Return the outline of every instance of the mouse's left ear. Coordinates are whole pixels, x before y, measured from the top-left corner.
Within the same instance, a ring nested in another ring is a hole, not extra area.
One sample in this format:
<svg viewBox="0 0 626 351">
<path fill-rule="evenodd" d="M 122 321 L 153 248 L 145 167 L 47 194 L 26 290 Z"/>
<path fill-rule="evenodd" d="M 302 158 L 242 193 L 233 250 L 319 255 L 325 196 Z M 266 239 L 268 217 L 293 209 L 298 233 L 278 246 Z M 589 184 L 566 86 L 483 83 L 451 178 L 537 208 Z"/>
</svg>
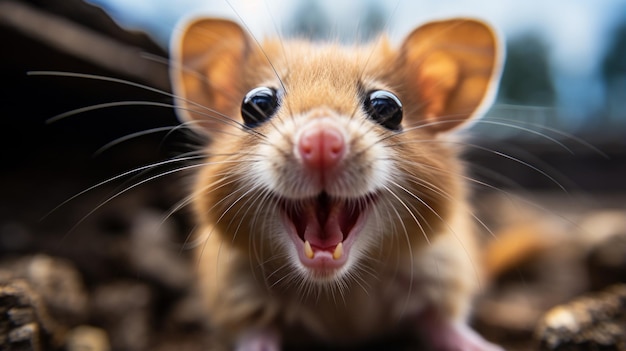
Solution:
<svg viewBox="0 0 626 351">
<path fill-rule="evenodd" d="M 414 30 L 403 43 L 398 59 L 399 71 L 402 75 L 402 85 L 406 87 L 412 98 L 416 98 L 421 122 L 436 132 L 449 130 L 457 127 L 484 113 L 493 101 L 497 90 L 503 58 L 502 47 L 493 29 L 481 21 L 470 19 L 455 19 L 429 23 Z"/>
</svg>

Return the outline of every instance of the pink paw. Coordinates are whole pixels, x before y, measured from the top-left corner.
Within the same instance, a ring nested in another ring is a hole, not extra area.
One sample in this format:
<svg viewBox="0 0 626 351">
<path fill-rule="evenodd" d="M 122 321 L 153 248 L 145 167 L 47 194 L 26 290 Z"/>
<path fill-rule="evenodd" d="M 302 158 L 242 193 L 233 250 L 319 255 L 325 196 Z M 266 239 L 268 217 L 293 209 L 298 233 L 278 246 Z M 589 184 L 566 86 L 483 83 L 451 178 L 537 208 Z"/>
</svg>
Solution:
<svg viewBox="0 0 626 351">
<path fill-rule="evenodd" d="M 428 339 L 434 350 L 439 351 L 504 351 L 503 348 L 486 340 L 476 332 L 464 323 L 452 323 L 435 322 L 431 323 L 424 323 L 424 336 Z"/>
<path fill-rule="evenodd" d="M 253 329 L 255 330 L 250 330 L 244 333 L 239 337 L 235 350 L 238 351 L 280 351 L 280 338 L 278 333 L 271 329 Z"/>
</svg>

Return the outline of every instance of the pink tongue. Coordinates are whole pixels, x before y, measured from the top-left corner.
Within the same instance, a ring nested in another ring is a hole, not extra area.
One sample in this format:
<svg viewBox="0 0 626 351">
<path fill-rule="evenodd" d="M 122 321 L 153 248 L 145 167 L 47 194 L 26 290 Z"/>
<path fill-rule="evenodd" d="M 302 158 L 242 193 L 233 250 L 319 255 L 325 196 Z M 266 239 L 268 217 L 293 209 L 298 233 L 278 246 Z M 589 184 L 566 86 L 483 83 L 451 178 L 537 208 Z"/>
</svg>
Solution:
<svg viewBox="0 0 626 351">
<path fill-rule="evenodd" d="M 322 204 L 317 204 L 317 206 L 324 206 L 327 208 L 316 209 L 316 204 L 312 203 L 306 206 L 304 215 L 301 219 L 305 221 L 305 228 L 303 238 L 308 241 L 310 244 L 318 249 L 323 249 L 334 250 L 337 244 L 343 241 L 344 236 L 341 229 L 339 217 L 341 210 L 340 205 L 330 202 Z"/>
</svg>

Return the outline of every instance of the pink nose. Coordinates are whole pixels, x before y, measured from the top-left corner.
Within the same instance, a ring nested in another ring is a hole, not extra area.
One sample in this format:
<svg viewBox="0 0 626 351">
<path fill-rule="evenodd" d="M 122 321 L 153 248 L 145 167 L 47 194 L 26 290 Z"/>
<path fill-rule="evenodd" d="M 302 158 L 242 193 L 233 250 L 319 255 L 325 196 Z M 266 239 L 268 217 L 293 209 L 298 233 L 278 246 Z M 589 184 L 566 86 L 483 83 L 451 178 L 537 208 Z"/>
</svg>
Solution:
<svg viewBox="0 0 626 351">
<path fill-rule="evenodd" d="M 319 123 L 311 126 L 301 134 L 297 145 L 297 149 L 305 166 L 311 169 L 322 170 L 326 170 L 331 169 L 337 165 L 342 158 L 345 152 L 345 142 L 342 133 L 333 126 L 325 123 Z"/>
</svg>

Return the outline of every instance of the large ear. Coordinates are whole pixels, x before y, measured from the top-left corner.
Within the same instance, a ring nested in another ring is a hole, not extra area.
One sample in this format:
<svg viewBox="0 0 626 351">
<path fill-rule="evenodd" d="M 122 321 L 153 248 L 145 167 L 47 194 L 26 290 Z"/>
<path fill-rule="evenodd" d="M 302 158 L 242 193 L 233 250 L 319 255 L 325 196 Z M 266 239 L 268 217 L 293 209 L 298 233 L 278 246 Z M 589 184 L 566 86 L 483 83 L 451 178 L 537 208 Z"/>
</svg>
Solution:
<svg viewBox="0 0 626 351">
<path fill-rule="evenodd" d="M 429 23 L 414 30 L 403 43 L 400 54 L 400 64 L 404 73 L 404 81 L 410 94 L 417 94 L 421 114 L 429 128 L 437 132 L 455 128 L 483 113 L 493 101 L 497 89 L 502 63 L 501 46 L 492 28 L 480 21 L 471 19 L 455 19 Z"/>
<path fill-rule="evenodd" d="M 247 36 L 240 26 L 231 21 L 219 19 L 198 18 L 187 22 L 177 28 L 176 33 L 170 44 L 170 54 L 172 61 L 170 72 L 173 93 L 178 97 L 175 101 L 179 118 L 182 122 L 195 122 L 190 124 L 209 132 L 217 128 L 222 128 L 229 123 L 223 115 L 230 115 L 235 107 L 239 106 L 240 102 L 237 97 L 237 84 L 240 80 L 242 66 L 246 57 L 249 46 Z"/>
</svg>

